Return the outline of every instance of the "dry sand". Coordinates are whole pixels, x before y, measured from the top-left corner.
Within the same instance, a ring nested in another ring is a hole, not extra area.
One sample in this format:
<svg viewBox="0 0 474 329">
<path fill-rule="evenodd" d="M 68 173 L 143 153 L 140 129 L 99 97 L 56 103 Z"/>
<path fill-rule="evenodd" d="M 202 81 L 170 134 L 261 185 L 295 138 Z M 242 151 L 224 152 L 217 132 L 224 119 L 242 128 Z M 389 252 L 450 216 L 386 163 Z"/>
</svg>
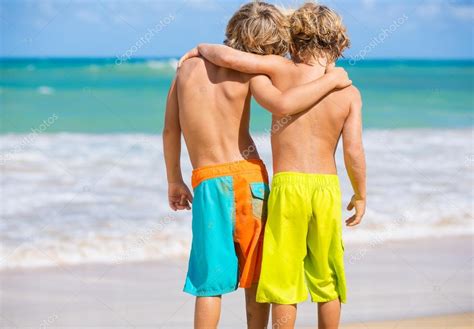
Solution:
<svg viewBox="0 0 474 329">
<path fill-rule="evenodd" d="M 66 266 L 38 269 L 13 270 L 0 272 L 1 296 L 0 303 L 0 328 L 6 328 L 164 328 L 192 328 L 194 298 L 181 292 L 186 270 L 186 261 Z M 348 303 L 343 306 L 343 323 L 345 328 L 389 328 L 394 329 L 423 328 L 473 328 L 473 252 L 472 237 L 454 237 L 415 241 L 390 242 L 373 245 L 346 245 L 346 264 L 348 283 Z M 222 318 L 220 328 L 245 328 L 245 321 L 243 293 L 240 291 L 224 296 Z M 307 302 L 299 305 L 297 328 L 315 328 L 316 320 L 315 305 Z M 425 318 L 418 320 L 403 320 L 420 317 Z M 443 316 L 456 313 L 458 316 Z"/>
<path fill-rule="evenodd" d="M 356 324 L 343 325 L 340 329 L 393 329 L 397 328 L 410 329 L 449 329 L 453 328 L 458 329 L 472 329 L 474 326 L 474 313 L 466 313 L 464 314 L 441 316 L 437 316 L 404 320 L 398 320 L 382 322 L 367 322 Z"/>
</svg>

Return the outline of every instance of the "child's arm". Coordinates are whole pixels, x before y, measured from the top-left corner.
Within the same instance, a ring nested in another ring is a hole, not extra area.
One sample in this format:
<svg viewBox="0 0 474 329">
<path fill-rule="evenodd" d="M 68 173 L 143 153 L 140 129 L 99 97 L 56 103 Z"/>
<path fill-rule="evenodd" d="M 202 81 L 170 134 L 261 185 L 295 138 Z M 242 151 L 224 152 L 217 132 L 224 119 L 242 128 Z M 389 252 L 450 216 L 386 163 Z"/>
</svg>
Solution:
<svg viewBox="0 0 474 329">
<path fill-rule="evenodd" d="M 163 138 L 163 148 L 167 174 L 168 186 L 168 199 L 170 207 L 174 210 L 179 210 L 190 209 L 190 204 L 192 201 L 192 195 L 183 180 L 180 163 L 181 145 L 181 129 L 179 121 L 179 110 L 176 83 L 176 77 L 172 83 L 168 95 L 166 107 L 164 130 L 162 134 Z"/>
<path fill-rule="evenodd" d="M 356 88 L 352 88 L 353 98 L 351 105 L 349 114 L 344 124 L 342 133 L 344 158 L 346 169 L 354 191 L 354 194 L 347 208 L 349 210 L 355 209 L 355 214 L 345 221 L 347 226 L 354 226 L 360 223 L 365 212 L 366 204 L 366 166 L 364 150 L 362 140 L 362 116 L 361 111 L 362 107 L 362 103 L 359 91 Z"/>
<path fill-rule="evenodd" d="M 337 87 L 345 87 L 351 84 L 346 72 L 341 68 L 335 68 L 320 78 L 311 82 L 298 86 L 294 87 L 282 92 L 273 85 L 271 79 L 264 75 L 254 76 L 250 82 L 251 93 L 259 104 L 276 116 L 283 116 L 295 114 L 307 110 L 312 107 L 321 100 L 324 96 Z M 340 84 L 341 81 L 346 81 L 346 83 Z"/>
<path fill-rule="evenodd" d="M 254 77 L 251 81 L 252 94 L 259 104 L 277 116 L 282 116 L 294 114 L 309 109 L 327 94 L 334 89 L 347 87 L 352 83 L 349 79 L 346 72 L 342 68 L 328 69 L 328 73 L 313 82 L 281 92 L 274 87 L 270 79 L 264 76 Z M 240 51 L 224 45 L 206 44 L 200 44 L 181 58 L 180 63 L 189 58 L 201 55 L 207 60 L 218 66 L 229 68 L 238 71 L 251 74 L 265 74 L 271 76 L 280 68 L 285 65 L 288 60 L 280 56 L 272 55 L 263 56 Z"/>
<path fill-rule="evenodd" d="M 186 60 L 200 55 L 210 62 L 218 66 L 219 66 L 250 74 L 265 74 L 270 75 L 275 72 L 275 65 L 281 65 L 281 63 L 289 60 L 281 56 L 273 55 L 258 55 L 237 50 L 224 45 L 210 44 L 199 44 L 198 46 L 187 53 L 179 60 L 178 67 Z"/>
</svg>

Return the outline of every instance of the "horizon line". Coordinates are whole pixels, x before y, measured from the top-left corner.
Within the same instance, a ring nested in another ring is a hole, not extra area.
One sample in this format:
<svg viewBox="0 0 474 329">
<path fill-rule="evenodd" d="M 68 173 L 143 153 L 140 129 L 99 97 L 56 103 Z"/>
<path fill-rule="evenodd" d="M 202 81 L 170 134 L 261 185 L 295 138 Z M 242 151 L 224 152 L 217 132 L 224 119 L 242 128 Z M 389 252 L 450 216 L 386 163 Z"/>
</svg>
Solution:
<svg viewBox="0 0 474 329">
<path fill-rule="evenodd" d="M 376 60 L 415 60 L 438 61 L 474 61 L 474 57 L 410 57 L 371 57 L 359 60 L 357 61 Z M 45 56 L 0 56 L 0 60 L 31 59 L 116 59 L 116 56 L 65 56 L 47 55 Z M 143 56 L 131 58 L 130 57 L 129 61 L 139 60 L 166 59 L 178 59 L 182 56 L 166 55 L 164 56 Z M 351 60 L 350 56 L 345 58 L 341 58 L 338 60 L 342 61 Z"/>
</svg>

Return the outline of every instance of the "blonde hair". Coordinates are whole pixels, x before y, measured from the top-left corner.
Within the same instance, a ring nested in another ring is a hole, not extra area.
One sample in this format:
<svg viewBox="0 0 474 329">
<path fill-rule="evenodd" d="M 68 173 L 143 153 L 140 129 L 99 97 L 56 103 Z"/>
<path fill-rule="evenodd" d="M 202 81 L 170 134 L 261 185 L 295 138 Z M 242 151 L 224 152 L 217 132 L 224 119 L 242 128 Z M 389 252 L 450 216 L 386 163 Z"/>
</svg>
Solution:
<svg viewBox="0 0 474 329">
<path fill-rule="evenodd" d="M 289 16 L 291 39 L 290 52 L 293 58 L 307 62 L 314 59 L 325 57 L 329 63 L 335 62 L 338 58 L 342 56 L 344 50 L 350 46 L 350 41 L 341 18 L 337 13 L 326 6 L 317 4 L 313 2 L 307 2 Z"/>
<path fill-rule="evenodd" d="M 224 42 L 226 45 L 239 50 L 256 54 L 265 55 L 273 54 L 282 56 L 288 53 L 289 49 L 290 37 L 288 18 L 280 12 L 274 5 L 259 1 L 253 1 L 242 6 L 231 18 L 228 23 L 226 30 L 226 39 Z"/>
</svg>

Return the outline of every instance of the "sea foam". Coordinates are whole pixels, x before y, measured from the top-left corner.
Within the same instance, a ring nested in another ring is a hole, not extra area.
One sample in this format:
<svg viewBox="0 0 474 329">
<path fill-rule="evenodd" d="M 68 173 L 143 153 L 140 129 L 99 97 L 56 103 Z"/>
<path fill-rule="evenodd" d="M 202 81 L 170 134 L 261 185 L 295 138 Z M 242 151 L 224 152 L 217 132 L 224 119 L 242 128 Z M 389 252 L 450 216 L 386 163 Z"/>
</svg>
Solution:
<svg viewBox="0 0 474 329">
<path fill-rule="evenodd" d="M 29 143 L 18 148 L 25 134 L 0 135 L 0 150 L 5 160 L 1 165 L 1 203 L 2 217 L 0 223 L 0 268 L 51 266 L 97 262 L 115 263 L 136 261 L 184 259 L 188 256 L 191 239 L 191 212 L 172 212 L 168 206 L 161 136 L 140 134 L 104 135 L 64 134 L 40 134 Z M 368 167 L 368 203 L 367 212 L 361 225 L 343 231 L 345 243 L 361 243 L 365 246 L 374 246 L 392 240 L 435 238 L 465 234 L 474 235 L 472 200 L 473 172 L 472 129 L 444 130 L 421 130 L 368 130 L 364 135 Z M 258 134 L 255 138 L 260 153 L 271 172 L 271 151 L 268 136 Z M 345 207 L 352 194 L 339 149 L 337 157 Z M 188 183 L 192 169 L 183 150 L 183 171 Z M 350 216 L 349 212 L 343 211 L 343 220 Z"/>
</svg>

